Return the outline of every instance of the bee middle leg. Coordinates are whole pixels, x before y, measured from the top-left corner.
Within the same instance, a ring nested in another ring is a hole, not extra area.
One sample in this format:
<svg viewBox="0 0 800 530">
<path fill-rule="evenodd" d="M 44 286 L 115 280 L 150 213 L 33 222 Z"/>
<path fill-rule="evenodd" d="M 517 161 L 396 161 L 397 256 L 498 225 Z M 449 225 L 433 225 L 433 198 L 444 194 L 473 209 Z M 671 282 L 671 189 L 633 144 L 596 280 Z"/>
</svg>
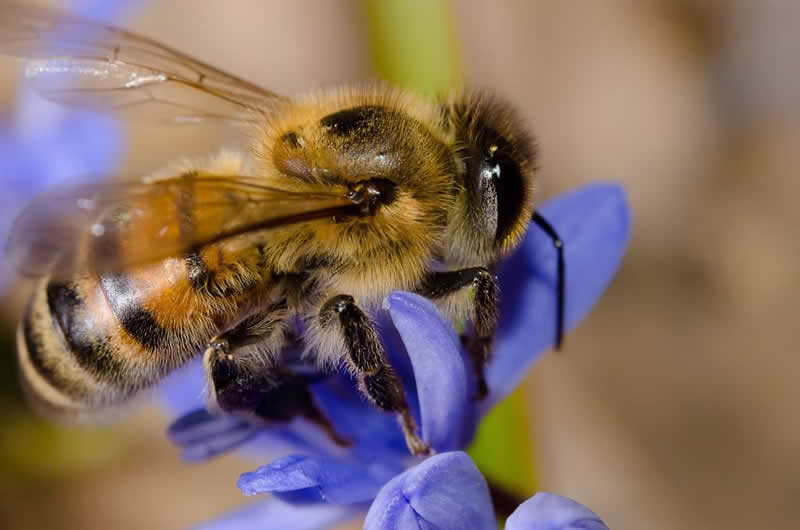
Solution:
<svg viewBox="0 0 800 530">
<path fill-rule="evenodd" d="M 476 267 L 453 271 L 431 272 L 425 278 L 417 293 L 431 299 L 440 299 L 466 288 L 474 289 L 474 302 L 472 318 L 473 326 L 473 334 L 466 342 L 467 350 L 471 358 L 477 379 L 477 399 L 484 399 L 488 393 L 488 387 L 485 377 L 485 367 L 491 357 L 493 337 L 496 330 L 499 313 L 499 300 L 496 280 L 489 270 L 483 267 Z"/>
<path fill-rule="evenodd" d="M 337 295 L 325 302 L 319 312 L 319 320 L 323 329 L 337 328 L 347 351 L 347 362 L 358 376 L 360 390 L 365 397 L 380 409 L 398 414 L 408 447 L 413 455 L 430 455 L 430 447 L 418 436 L 416 423 L 409 409 L 401 382 L 397 374 L 389 362 L 383 346 L 376 330 L 369 318 L 357 305 L 352 297 L 347 295 Z"/>
</svg>

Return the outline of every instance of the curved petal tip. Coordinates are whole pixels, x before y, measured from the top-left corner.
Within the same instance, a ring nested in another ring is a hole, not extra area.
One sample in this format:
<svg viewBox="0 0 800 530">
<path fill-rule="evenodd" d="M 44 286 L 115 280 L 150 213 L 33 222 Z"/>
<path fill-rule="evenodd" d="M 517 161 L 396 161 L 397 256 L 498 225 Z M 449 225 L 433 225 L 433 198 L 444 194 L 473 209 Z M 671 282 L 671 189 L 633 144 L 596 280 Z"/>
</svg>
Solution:
<svg viewBox="0 0 800 530">
<path fill-rule="evenodd" d="M 383 309 L 388 312 L 392 324 L 398 334 L 413 369 L 413 382 L 409 386 L 415 387 L 416 397 L 411 405 L 418 405 L 422 438 L 438 451 L 447 451 L 457 449 L 463 445 L 462 426 L 467 423 L 469 408 L 467 372 L 459 340 L 451 324 L 445 320 L 434 305 L 428 300 L 418 295 L 406 292 L 394 292 L 384 300 Z"/>
<path fill-rule="evenodd" d="M 239 488 L 246 496 L 270 492 L 289 502 L 299 503 L 318 502 L 327 502 L 335 504 L 353 504 L 368 501 L 373 498 L 382 484 L 389 477 L 361 466 L 322 456 L 290 455 L 274 461 L 253 471 L 242 474 L 238 482 Z"/>
<path fill-rule="evenodd" d="M 598 516 L 588 508 L 573 500 L 559 495 L 548 493 L 538 493 L 518 507 L 507 520 L 506 530 L 608 530 L 608 528 Z"/>
<path fill-rule="evenodd" d="M 451 452 L 433 456 L 391 480 L 381 489 L 369 510 L 364 525 L 364 530 L 376 530 L 434 528 L 441 530 L 460 530 L 466 528 L 477 530 L 495 530 L 496 522 L 486 482 L 470 458 L 464 452 Z"/>
</svg>

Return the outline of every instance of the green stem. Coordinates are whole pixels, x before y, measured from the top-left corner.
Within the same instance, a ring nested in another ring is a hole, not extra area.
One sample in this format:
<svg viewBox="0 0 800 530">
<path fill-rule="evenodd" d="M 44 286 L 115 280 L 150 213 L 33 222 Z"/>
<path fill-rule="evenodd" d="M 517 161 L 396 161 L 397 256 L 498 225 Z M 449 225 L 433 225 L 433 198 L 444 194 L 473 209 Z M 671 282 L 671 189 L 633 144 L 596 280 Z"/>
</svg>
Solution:
<svg viewBox="0 0 800 530">
<path fill-rule="evenodd" d="M 462 82 L 454 29 L 448 2 L 444 0 L 363 0 L 365 11 L 367 15 L 369 34 L 374 68 L 381 78 L 401 87 L 411 88 L 430 95 L 445 93 Z"/>
</svg>

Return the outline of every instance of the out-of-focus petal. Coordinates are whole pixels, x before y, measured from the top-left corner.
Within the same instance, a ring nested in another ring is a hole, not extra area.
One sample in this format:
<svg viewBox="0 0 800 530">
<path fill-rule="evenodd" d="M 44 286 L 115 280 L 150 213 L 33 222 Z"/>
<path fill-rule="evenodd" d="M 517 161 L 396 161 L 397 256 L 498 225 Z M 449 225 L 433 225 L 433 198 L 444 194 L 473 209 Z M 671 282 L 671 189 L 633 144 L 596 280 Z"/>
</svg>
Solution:
<svg viewBox="0 0 800 530">
<path fill-rule="evenodd" d="M 608 528 L 598 516 L 586 507 L 571 499 L 559 495 L 548 493 L 538 493 L 518 507 L 507 520 L 505 530 L 608 530 Z"/>
<path fill-rule="evenodd" d="M 468 528 L 474 530 L 493 530 L 497 528 L 492 505 L 485 480 L 469 457 L 463 452 L 451 452 L 433 456 L 388 482 L 380 491 L 370 508 L 365 521 L 364 530 L 416 530 L 420 529 L 457 530 Z"/>
<path fill-rule="evenodd" d="M 433 304 L 421 296 L 404 292 L 395 292 L 384 300 L 383 308 L 389 313 L 392 324 L 399 335 L 411 362 L 416 390 L 416 398 L 413 402 L 418 403 L 421 435 L 437 451 L 448 451 L 460 448 L 464 440 L 461 428 L 465 423 L 470 403 L 467 393 L 467 375 L 459 340 L 450 323 L 444 320 Z"/>
<path fill-rule="evenodd" d="M 490 390 L 489 398 L 481 405 L 485 411 L 515 388 L 531 363 L 554 342 L 556 317 L 556 252 L 550 239 L 542 230 L 532 226 L 519 250 L 503 263 L 499 273 L 502 301 L 500 325 L 497 336 L 495 356 L 486 372 Z M 594 184 L 558 197 L 543 204 L 539 211 L 557 230 L 565 244 L 566 278 L 566 328 L 570 329 L 583 319 L 605 290 L 618 269 L 630 237 L 631 213 L 623 188 L 614 184 Z"/>
<path fill-rule="evenodd" d="M 395 473 L 381 466 L 372 468 L 363 465 L 346 463 L 340 460 L 318 456 L 291 455 L 279 459 L 254 471 L 242 474 L 238 482 L 239 488 L 247 495 L 252 495 L 269 492 L 278 496 L 292 502 L 327 502 L 335 504 L 354 504 L 366 502 L 372 499 L 383 484 Z"/>
<path fill-rule="evenodd" d="M 186 461 L 198 461 L 205 460 L 239 447 L 259 434 L 262 429 L 252 425 L 243 419 L 228 415 L 222 416 L 211 415 L 205 408 L 197 409 L 182 416 L 169 426 L 168 435 L 170 441 L 182 449 L 181 454 Z"/>
<path fill-rule="evenodd" d="M 206 383 L 201 360 L 199 358 L 189 362 L 184 366 L 176 370 L 164 379 L 158 389 L 160 398 L 175 417 L 188 413 L 194 410 L 205 406 L 205 391 Z"/>
<path fill-rule="evenodd" d="M 349 521 L 355 518 L 362 510 L 361 506 L 321 504 L 312 506 L 295 506 L 276 499 L 271 499 L 264 502 L 254 504 L 228 514 L 216 520 L 196 526 L 193 530 L 245 530 L 249 529 L 268 530 L 327 530 L 335 526 Z"/>
<path fill-rule="evenodd" d="M 6 192 L 0 198 L 0 243 L 5 244 L 13 220 L 27 203 L 38 193 L 69 178 L 83 176 L 106 177 L 118 159 L 121 151 L 117 125 L 106 117 L 84 113 L 59 118 L 57 123 L 48 124 L 43 134 L 26 137 L 18 129 L 7 127 L 0 131 L 0 182 Z M 0 283 L 13 271 L 6 271 L 7 260 L 0 260 Z"/>
<path fill-rule="evenodd" d="M 132 9 L 148 3 L 147 0 L 72 0 L 68 5 L 69 11 L 78 15 L 85 16 L 95 20 L 109 23 L 122 18 L 126 13 Z"/>
</svg>

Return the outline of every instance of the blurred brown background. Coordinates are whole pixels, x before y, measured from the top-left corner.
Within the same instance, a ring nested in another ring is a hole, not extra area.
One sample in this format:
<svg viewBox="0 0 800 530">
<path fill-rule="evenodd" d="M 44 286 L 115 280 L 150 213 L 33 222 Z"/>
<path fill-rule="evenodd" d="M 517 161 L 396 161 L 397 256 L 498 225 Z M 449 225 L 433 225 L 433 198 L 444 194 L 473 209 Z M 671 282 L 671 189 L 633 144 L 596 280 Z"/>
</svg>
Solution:
<svg viewBox="0 0 800 530">
<path fill-rule="evenodd" d="M 634 238 L 620 274 L 595 311 L 568 340 L 565 355 L 545 357 L 531 373 L 527 388 L 538 447 L 539 489 L 570 495 L 598 512 L 614 530 L 795 528 L 800 516 L 800 424 L 792 408 L 800 399 L 800 360 L 794 338 L 800 288 L 800 209 L 795 204 L 800 188 L 800 3 L 795 1 L 609 0 L 598 1 L 453 0 L 451 4 L 468 83 L 495 89 L 518 105 L 538 136 L 542 154 L 540 190 L 543 198 L 590 181 L 612 179 L 625 184 L 634 208 Z M 178 528 L 221 512 L 243 500 L 234 485 L 238 473 L 253 465 L 230 457 L 199 466 L 184 466 L 162 434 L 167 421 L 151 410 L 101 434 L 53 430 L 35 462 L 26 457 L 43 426 L 8 409 L 14 427 L 0 430 L 0 528 Z M 227 3 L 177 0 L 145 4 L 123 24 L 276 90 L 288 93 L 372 78 L 362 7 L 358 1 L 239 0 Z M 132 151 L 147 151 L 152 159 L 133 158 L 128 165 L 151 164 L 178 150 L 201 150 L 168 131 L 156 131 L 144 139 L 132 134 Z M 6 109 L 12 105 L 18 65 L 2 60 L 0 96 Z"/>
</svg>

